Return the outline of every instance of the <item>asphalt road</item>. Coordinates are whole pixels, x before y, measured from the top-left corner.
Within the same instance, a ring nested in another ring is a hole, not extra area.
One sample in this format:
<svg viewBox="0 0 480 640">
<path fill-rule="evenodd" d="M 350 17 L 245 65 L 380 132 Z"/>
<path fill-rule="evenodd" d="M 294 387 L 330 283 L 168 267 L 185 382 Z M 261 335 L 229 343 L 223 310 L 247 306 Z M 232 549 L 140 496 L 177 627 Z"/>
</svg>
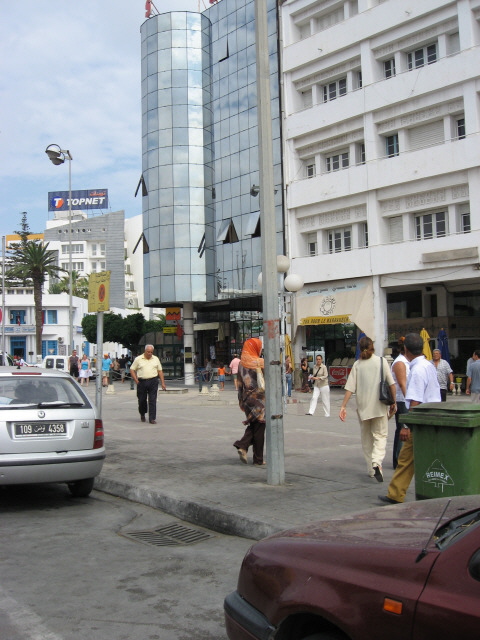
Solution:
<svg viewBox="0 0 480 640">
<path fill-rule="evenodd" d="M 235 588 L 240 563 L 251 542 L 247 539 L 221 535 L 180 521 L 155 509 L 97 492 L 87 499 L 70 499 L 66 485 L 0 488 L 2 532 L 0 592 L 0 637 L 4 640 L 169 640 L 225 640 L 223 616 L 223 598 Z"/>
</svg>

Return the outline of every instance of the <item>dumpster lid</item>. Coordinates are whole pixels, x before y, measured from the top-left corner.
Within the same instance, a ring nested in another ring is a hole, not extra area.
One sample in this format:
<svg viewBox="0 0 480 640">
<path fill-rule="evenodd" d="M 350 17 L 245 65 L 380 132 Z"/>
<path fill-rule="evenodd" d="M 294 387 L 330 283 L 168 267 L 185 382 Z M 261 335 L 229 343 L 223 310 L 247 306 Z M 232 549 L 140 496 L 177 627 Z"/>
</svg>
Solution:
<svg viewBox="0 0 480 640">
<path fill-rule="evenodd" d="M 446 402 L 426 403 L 415 406 L 408 413 L 399 415 L 399 423 L 426 425 L 457 427 L 476 427 L 480 426 L 480 404 L 459 403 L 455 401 Z"/>
</svg>

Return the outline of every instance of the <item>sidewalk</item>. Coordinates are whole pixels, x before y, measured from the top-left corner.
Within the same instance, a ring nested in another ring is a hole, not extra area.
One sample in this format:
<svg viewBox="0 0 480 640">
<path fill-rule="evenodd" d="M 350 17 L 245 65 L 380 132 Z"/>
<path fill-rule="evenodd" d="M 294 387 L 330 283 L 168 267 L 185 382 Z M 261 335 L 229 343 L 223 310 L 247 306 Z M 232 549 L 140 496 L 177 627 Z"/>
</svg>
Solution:
<svg viewBox="0 0 480 640">
<path fill-rule="evenodd" d="M 311 395 L 295 392 L 284 416 L 285 486 L 267 485 L 267 470 L 251 465 L 251 450 L 248 465 L 242 464 L 232 443 L 243 433 L 244 414 L 240 411 L 232 382 L 216 395 L 200 395 L 198 389 L 167 381 L 167 393 L 160 392 L 157 407 L 157 424 L 141 423 L 137 408 L 136 390 L 131 390 L 129 382 L 114 382 L 114 393 L 103 393 L 102 407 L 107 453 L 105 465 L 95 484 L 96 489 L 161 509 L 184 520 L 224 533 L 259 539 L 280 530 L 345 513 L 381 506 L 376 495 L 385 492 L 393 472 L 391 459 L 395 422 L 390 420 L 389 442 L 383 468 L 385 483 L 379 483 L 367 476 L 362 452 L 354 398 L 350 400 L 346 422 L 342 423 L 338 417 L 344 390 L 331 388 L 331 418 L 325 418 L 320 402 L 313 417 L 305 415 Z M 451 401 L 470 402 L 466 396 L 451 396 Z M 407 493 L 407 500 L 414 500 L 414 482 Z M 95 400 L 95 388 L 92 384 L 85 390 Z"/>
</svg>

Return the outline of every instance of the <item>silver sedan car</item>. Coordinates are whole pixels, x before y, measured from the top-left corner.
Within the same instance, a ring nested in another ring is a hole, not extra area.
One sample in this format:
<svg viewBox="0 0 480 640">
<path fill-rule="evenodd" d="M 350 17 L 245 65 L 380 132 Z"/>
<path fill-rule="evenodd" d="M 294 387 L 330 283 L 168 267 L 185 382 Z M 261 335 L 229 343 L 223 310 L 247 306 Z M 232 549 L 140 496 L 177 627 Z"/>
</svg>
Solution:
<svg viewBox="0 0 480 640">
<path fill-rule="evenodd" d="M 0 485 L 61 482 L 67 484 L 72 495 L 76 497 L 87 497 L 93 488 L 94 479 L 101 471 L 105 457 L 103 424 L 95 407 L 77 383 L 66 373 L 52 369 L 0 367 Z"/>
</svg>

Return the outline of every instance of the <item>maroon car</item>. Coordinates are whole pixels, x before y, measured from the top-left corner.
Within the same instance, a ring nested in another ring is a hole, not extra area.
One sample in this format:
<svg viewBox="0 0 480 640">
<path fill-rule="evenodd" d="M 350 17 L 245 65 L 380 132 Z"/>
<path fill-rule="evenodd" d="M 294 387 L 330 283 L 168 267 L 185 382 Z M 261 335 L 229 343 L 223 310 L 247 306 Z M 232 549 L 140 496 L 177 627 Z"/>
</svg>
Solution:
<svg viewBox="0 0 480 640">
<path fill-rule="evenodd" d="M 224 604 L 227 634 L 230 640 L 443 640 L 480 638 L 480 496 L 466 496 L 447 499 L 428 500 L 385 507 L 345 516 L 276 534 L 255 544 L 245 556 L 240 572 L 237 590 L 227 597 Z"/>
</svg>

